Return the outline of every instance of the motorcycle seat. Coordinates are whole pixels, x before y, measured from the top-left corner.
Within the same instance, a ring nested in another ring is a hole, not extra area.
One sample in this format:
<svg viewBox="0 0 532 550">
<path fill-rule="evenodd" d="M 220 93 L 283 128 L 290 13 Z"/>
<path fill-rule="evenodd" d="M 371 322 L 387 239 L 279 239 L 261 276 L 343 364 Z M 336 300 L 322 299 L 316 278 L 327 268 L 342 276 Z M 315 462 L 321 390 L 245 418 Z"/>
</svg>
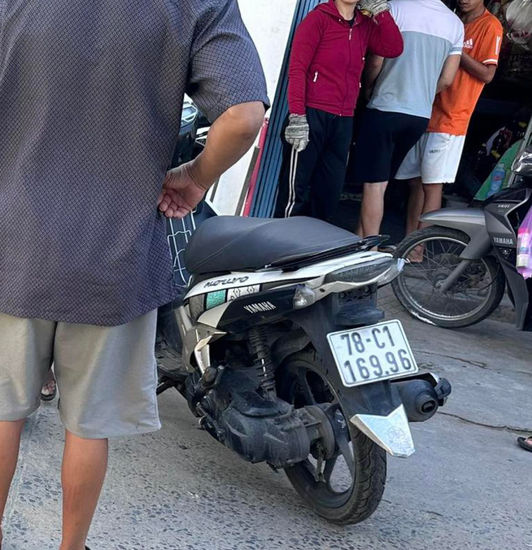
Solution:
<svg viewBox="0 0 532 550">
<path fill-rule="evenodd" d="M 202 223 L 193 235 L 185 252 L 184 259 L 187 270 L 192 274 L 200 274 L 261 269 L 267 266 L 285 266 L 312 256 L 321 255 L 350 247 L 361 241 L 359 237 L 350 232 L 320 220 L 307 217 L 296 217 L 284 219 L 270 219 L 228 216 L 218 216 L 209 219 Z"/>
</svg>

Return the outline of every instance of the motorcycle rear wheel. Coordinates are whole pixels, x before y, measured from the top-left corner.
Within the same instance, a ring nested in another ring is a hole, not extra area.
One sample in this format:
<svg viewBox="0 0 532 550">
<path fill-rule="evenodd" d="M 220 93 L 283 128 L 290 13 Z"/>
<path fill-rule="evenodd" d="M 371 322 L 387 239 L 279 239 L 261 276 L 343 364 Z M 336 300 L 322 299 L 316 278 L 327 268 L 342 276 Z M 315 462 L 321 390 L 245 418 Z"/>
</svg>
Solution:
<svg viewBox="0 0 532 550">
<path fill-rule="evenodd" d="M 383 495 L 386 479 L 386 452 L 382 449 L 350 423 L 343 412 L 343 405 L 329 380 L 318 356 L 314 350 L 298 353 L 288 358 L 281 368 L 282 376 L 279 385 L 279 395 L 297 408 L 305 406 L 330 403 L 339 407 L 333 416 L 339 424 L 334 430 L 337 434 L 335 456 L 321 464 L 316 458 L 320 450 L 315 448 L 305 461 L 285 469 L 288 479 L 299 494 L 320 516 L 333 523 L 340 525 L 356 524 L 368 518 L 377 508 Z"/>
<path fill-rule="evenodd" d="M 392 286 L 395 295 L 404 308 L 414 317 L 424 322 L 446 328 L 463 328 L 477 323 L 488 317 L 499 305 L 504 295 L 506 284 L 504 273 L 495 258 L 488 256 L 471 262 L 464 273 L 453 286 L 443 293 L 437 289 L 461 262 L 460 255 L 469 243 L 469 236 L 458 230 L 434 226 L 419 230 L 406 237 L 397 247 L 395 254 L 397 258 L 412 259 L 413 255 L 423 254 L 422 261 L 408 263 L 399 277 L 393 281 Z"/>
</svg>

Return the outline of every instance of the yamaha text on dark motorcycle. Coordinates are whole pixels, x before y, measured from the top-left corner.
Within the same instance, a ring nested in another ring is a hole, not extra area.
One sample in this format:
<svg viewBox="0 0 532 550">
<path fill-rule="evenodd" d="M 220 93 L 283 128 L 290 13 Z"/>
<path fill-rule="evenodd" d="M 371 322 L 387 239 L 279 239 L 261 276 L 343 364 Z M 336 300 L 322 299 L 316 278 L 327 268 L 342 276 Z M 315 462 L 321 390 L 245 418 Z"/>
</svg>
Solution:
<svg viewBox="0 0 532 550">
<path fill-rule="evenodd" d="M 388 284 L 399 274 L 404 262 L 386 254 L 371 251 L 381 238 L 363 240 L 346 231 L 309 217 L 274 220 L 217 216 L 203 223 L 193 236 L 185 254 L 185 264 L 193 276 L 181 306 L 161 317 L 160 334 L 169 348 L 160 371 L 159 393 L 173 386 L 186 398 L 193 414 L 199 418 L 200 425 L 217 440 L 251 463 L 265 462 L 275 469 L 283 469 L 302 499 L 324 518 L 339 524 L 357 523 L 371 516 L 382 498 L 386 477 L 386 453 L 406 458 L 415 451 L 408 422 L 428 421 L 451 393 L 448 381 L 419 371 L 400 321 L 386 321 L 376 304 L 377 287 Z M 178 332 L 182 343 L 182 361 L 177 360 Z"/>
<path fill-rule="evenodd" d="M 396 257 L 406 259 L 408 263 L 403 272 L 393 283 L 394 292 L 401 303 L 411 314 L 420 320 L 446 328 L 460 328 L 477 323 L 489 316 L 501 304 L 506 288 L 515 308 L 517 329 L 532 331 L 532 280 L 526 280 L 517 272 L 516 263 L 518 229 L 532 205 L 532 149 L 530 145 L 522 150 L 514 163 L 510 187 L 491 196 L 480 208 L 454 209 L 448 208 L 424 215 L 421 220 L 430 226 L 412 233 L 397 248 Z M 525 143 L 532 142 L 532 122 L 525 138 Z"/>
</svg>

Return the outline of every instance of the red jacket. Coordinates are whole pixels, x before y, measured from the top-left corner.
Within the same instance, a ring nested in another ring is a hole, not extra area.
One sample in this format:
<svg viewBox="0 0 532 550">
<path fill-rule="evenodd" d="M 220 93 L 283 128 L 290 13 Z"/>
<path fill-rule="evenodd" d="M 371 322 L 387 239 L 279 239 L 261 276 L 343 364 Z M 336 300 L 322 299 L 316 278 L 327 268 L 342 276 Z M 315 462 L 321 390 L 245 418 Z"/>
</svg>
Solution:
<svg viewBox="0 0 532 550">
<path fill-rule="evenodd" d="M 341 116 L 353 116 L 360 89 L 360 82 L 367 50 L 379 56 L 391 58 L 401 55 L 403 48 L 402 36 L 391 15 L 387 11 L 371 19 L 357 10 L 353 27 L 340 14 L 333 0 L 320 4 L 305 18 L 296 31 L 290 60 L 288 93 L 289 111 L 293 114 L 305 114 L 307 106 Z"/>
</svg>

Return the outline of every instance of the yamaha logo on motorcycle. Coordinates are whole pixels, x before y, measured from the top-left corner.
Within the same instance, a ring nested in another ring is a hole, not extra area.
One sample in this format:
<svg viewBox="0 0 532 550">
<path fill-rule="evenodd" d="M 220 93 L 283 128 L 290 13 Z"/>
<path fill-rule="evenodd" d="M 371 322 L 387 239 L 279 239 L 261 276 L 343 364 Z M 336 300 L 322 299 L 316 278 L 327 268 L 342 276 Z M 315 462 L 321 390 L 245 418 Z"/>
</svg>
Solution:
<svg viewBox="0 0 532 550">
<path fill-rule="evenodd" d="M 257 303 L 244 306 L 244 309 L 250 313 L 256 313 L 276 310 L 277 308 L 275 305 L 270 302 L 260 302 L 262 303 Z"/>
<path fill-rule="evenodd" d="M 310 217 L 273 220 L 217 216 L 204 222 L 194 234 L 185 253 L 185 262 L 192 279 L 182 303 L 160 328 L 161 335 L 179 332 L 182 349 L 170 349 L 171 357 L 160 370 L 160 391 L 176 386 L 207 433 L 251 463 L 265 462 L 275 469 L 284 469 L 294 488 L 319 515 L 338 524 L 358 523 L 371 515 L 380 503 L 386 479 L 386 453 L 405 458 L 415 451 L 408 423 L 429 420 L 450 394 L 450 383 L 429 373 L 420 373 L 400 321 L 384 321 L 384 314 L 377 306 L 377 289 L 395 279 L 404 267 L 404 261 L 372 250 L 383 238 L 361 239 L 348 232 Z M 179 350 L 181 361 L 175 359 Z"/>
<path fill-rule="evenodd" d="M 421 220 L 428 226 L 407 236 L 396 249 L 396 256 L 410 262 L 403 274 L 394 281 L 393 288 L 398 299 L 411 315 L 425 322 L 448 328 L 461 328 L 477 323 L 490 316 L 501 303 L 507 288 L 509 297 L 515 307 L 516 325 L 519 330 L 532 331 L 532 280 L 525 280 L 517 271 L 517 247 L 519 227 L 532 207 L 532 139 L 532 120 L 523 143 L 523 149 L 514 163 L 509 187 L 493 195 L 479 207 L 462 209 L 446 208 L 424 215 Z"/>
</svg>

